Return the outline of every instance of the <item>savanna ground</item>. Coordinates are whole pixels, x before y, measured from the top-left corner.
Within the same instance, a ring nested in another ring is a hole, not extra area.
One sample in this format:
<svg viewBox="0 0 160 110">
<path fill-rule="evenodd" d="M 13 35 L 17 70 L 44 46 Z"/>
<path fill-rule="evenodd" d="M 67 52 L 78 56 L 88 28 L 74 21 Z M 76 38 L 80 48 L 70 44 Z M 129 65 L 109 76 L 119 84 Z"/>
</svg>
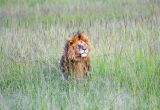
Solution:
<svg viewBox="0 0 160 110">
<path fill-rule="evenodd" d="M 160 0 L 0 0 L 0 110 L 84 110 L 160 110 Z M 67 38 L 78 30 L 82 31 L 85 35 L 89 36 L 91 43 L 91 64 L 92 68 L 88 79 L 80 82 L 73 80 L 62 80 L 58 66 L 59 60 L 62 54 L 63 48 Z"/>
</svg>

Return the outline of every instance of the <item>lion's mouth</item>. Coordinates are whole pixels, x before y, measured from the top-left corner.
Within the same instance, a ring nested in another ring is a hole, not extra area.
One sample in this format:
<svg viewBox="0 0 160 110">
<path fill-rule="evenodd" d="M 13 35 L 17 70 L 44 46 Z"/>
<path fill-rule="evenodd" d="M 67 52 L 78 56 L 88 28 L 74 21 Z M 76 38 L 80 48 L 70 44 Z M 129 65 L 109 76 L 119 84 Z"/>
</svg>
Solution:
<svg viewBox="0 0 160 110">
<path fill-rule="evenodd" d="M 82 50 L 77 52 L 79 56 L 83 57 L 87 57 L 88 51 L 89 50 Z"/>
<path fill-rule="evenodd" d="M 86 57 L 87 55 L 87 53 L 83 53 L 82 52 L 81 57 Z"/>
</svg>

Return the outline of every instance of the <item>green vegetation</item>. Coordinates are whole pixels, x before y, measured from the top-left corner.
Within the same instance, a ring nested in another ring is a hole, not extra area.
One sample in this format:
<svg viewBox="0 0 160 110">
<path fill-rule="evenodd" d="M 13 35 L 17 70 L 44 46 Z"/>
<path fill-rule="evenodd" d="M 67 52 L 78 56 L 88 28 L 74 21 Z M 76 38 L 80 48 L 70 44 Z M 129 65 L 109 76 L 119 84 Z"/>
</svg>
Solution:
<svg viewBox="0 0 160 110">
<path fill-rule="evenodd" d="M 0 110 L 52 110 L 125 110 L 160 110 L 160 12 L 160 2 L 157 0 L 78 0 L 0 0 Z M 58 66 L 59 60 L 62 54 L 63 48 L 67 38 L 79 30 L 85 33 L 89 38 L 91 42 L 91 67 L 90 76 L 85 80 L 79 81 L 71 80 L 63 80 Z"/>
</svg>

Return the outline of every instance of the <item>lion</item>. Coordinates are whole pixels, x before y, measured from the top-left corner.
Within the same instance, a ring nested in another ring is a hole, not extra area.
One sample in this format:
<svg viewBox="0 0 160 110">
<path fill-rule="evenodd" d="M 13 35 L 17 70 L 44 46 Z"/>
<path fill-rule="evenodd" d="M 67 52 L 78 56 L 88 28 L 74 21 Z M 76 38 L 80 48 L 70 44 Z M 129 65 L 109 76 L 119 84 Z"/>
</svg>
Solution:
<svg viewBox="0 0 160 110">
<path fill-rule="evenodd" d="M 71 76 L 75 78 L 86 78 L 88 74 L 88 72 L 90 69 L 90 55 L 89 57 L 90 49 L 90 44 L 87 36 L 83 35 L 84 34 L 77 32 L 79 33 L 77 33 L 69 38 L 66 43 L 64 49 L 63 54 L 60 61 L 60 68 L 62 72 L 64 77 L 67 78 L 69 77 L 67 76 Z"/>
</svg>

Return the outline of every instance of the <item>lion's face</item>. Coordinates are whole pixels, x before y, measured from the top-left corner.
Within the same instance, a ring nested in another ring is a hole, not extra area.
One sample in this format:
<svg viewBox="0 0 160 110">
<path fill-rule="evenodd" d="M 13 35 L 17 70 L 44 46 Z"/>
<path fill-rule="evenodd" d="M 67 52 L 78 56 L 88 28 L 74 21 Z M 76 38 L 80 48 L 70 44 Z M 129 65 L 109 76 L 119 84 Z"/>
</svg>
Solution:
<svg viewBox="0 0 160 110">
<path fill-rule="evenodd" d="M 76 54 L 79 56 L 83 57 L 87 57 L 89 50 L 88 51 L 88 46 L 84 41 L 80 40 L 78 42 L 77 40 L 76 47 L 77 45 L 76 50 Z"/>
<path fill-rule="evenodd" d="M 88 56 L 90 51 L 90 49 L 88 39 L 86 36 L 82 35 L 77 35 L 72 37 L 68 40 L 69 46 L 69 51 L 68 52 L 70 53 L 67 53 L 73 57 L 71 58 L 75 58 L 73 59 L 78 58 L 84 58 Z"/>
</svg>

